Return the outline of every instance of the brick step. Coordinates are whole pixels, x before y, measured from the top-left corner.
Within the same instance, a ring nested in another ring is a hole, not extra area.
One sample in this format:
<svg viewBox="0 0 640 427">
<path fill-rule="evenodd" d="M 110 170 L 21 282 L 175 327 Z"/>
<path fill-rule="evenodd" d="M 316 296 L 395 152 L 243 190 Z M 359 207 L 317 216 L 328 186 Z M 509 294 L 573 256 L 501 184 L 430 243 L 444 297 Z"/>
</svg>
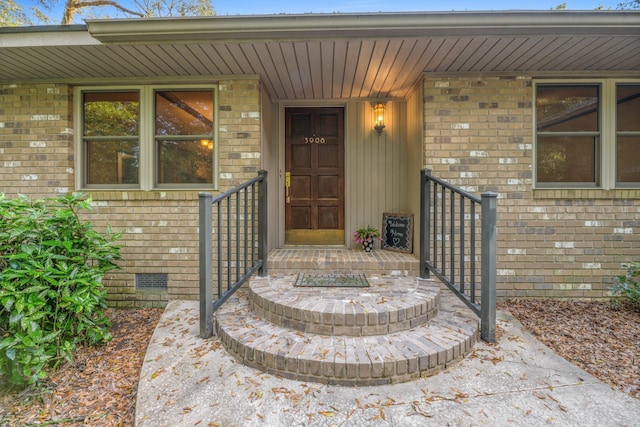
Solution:
<svg viewBox="0 0 640 427">
<path fill-rule="evenodd" d="M 359 249 L 333 248 L 299 248 L 285 248 L 272 250 L 268 255 L 267 262 L 267 268 L 270 274 L 292 274 L 300 272 L 306 273 L 341 274 L 394 275 L 414 277 L 419 276 L 419 259 L 414 255 L 377 249 L 369 254 Z"/>
<path fill-rule="evenodd" d="M 216 318 L 216 331 L 227 349 L 245 364 L 273 374 L 296 380 L 355 386 L 376 385 L 402 382 L 434 374 L 460 359 L 472 349 L 478 337 L 478 318 L 454 296 L 448 292 L 442 292 L 440 299 L 441 307 L 437 315 L 426 323 L 411 329 L 380 335 L 365 336 L 325 335 L 299 331 L 274 324 L 252 311 L 248 289 L 243 288 L 217 311 Z"/>
<path fill-rule="evenodd" d="M 310 287 L 294 287 L 299 275 L 271 276 L 269 277 L 254 277 L 249 284 L 249 296 L 251 307 L 256 314 L 277 325 L 303 332 L 330 335 L 363 336 L 387 334 L 402 330 L 408 330 L 424 324 L 437 315 L 439 304 L 440 290 L 437 282 L 414 277 L 394 276 L 366 276 L 369 287 L 355 288 Z"/>
</svg>

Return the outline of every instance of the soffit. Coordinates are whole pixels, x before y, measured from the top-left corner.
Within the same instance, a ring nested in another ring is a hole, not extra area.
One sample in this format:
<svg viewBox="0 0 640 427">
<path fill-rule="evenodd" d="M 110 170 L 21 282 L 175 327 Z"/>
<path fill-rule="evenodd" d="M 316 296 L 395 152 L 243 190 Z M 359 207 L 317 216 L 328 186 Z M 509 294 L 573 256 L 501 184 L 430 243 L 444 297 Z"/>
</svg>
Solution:
<svg viewBox="0 0 640 427">
<path fill-rule="evenodd" d="M 0 33 L 0 82 L 31 81 L 80 81 L 109 79 L 190 77 L 207 76 L 260 76 L 274 99 L 293 100 L 364 98 L 403 98 L 424 73 L 477 74 L 512 73 L 531 75 L 550 73 L 561 75 L 586 72 L 613 74 L 640 75 L 640 13 L 619 15 L 634 18 L 621 20 L 622 26 L 610 25 L 613 16 L 603 14 L 599 27 L 591 21 L 591 31 L 584 31 L 585 24 L 575 25 L 572 30 L 560 28 L 560 20 L 546 27 L 525 25 L 521 14 L 484 15 L 472 26 L 473 15 L 464 14 L 464 22 L 447 22 L 440 24 L 440 35 L 432 25 L 422 30 L 401 19 L 383 31 L 371 29 L 371 16 L 367 15 L 361 20 L 351 17 L 352 25 L 333 31 L 336 22 L 329 18 L 323 27 L 316 21 L 313 37 L 303 38 L 300 20 L 279 21 L 280 34 L 269 31 L 270 26 L 252 29 L 253 35 L 248 39 L 237 36 L 241 27 L 255 21 L 233 21 L 233 28 L 225 30 L 223 37 L 203 24 L 220 21 L 204 19 L 186 22 L 179 20 L 150 20 L 147 28 L 140 28 L 139 37 L 131 39 L 130 21 L 119 24 L 99 21 L 92 38 L 84 28 L 39 34 L 45 43 L 29 32 L 30 41 L 13 33 Z M 511 26 L 490 27 L 485 21 L 492 16 L 505 20 L 510 16 L 525 27 L 519 30 Z M 186 28 L 191 28 L 189 37 L 184 36 Z M 162 23 L 180 27 L 168 29 Z M 415 16 L 408 14 L 413 23 Z"/>
</svg>

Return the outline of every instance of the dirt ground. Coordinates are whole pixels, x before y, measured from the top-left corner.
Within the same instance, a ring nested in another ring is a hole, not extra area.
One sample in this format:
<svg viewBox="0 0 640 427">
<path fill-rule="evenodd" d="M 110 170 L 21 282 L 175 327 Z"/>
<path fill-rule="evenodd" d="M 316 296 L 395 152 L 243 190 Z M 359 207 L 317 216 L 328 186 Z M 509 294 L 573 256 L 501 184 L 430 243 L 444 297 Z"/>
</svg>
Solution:
<svg viewBox="0 0 640 427">
<path fill-rule="evenodd" d="M 111 317 L 113 341 L 97 348 L 81 348 L 76 354 L 74 362 L 61 367 L 38 387 L 16 390 L 0 385 L 0 426 L 133 426 L 134 422 L 137 384 L 147 345 L 163 310 L 157 309 L 110 309 L 107 314 Z M 532 334 L 563 357 L 616 388 L 640 400 L 640 307 L 627 305 L 612 306 L 606 302 L 579 302 L 573 301 L 524 300 L 501 303 L 498 309 L 510 311 Z"/>
</svg>

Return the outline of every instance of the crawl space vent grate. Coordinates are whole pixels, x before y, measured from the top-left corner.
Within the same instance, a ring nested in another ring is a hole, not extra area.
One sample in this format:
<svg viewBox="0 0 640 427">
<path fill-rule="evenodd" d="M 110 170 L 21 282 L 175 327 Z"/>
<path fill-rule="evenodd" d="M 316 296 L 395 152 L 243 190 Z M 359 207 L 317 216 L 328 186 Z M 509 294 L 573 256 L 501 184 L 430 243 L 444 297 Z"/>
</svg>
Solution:
<svg viewBox="0 0 640 427">
<path fill-rule="evenodd" d="M 143 290 L 167 290 L 168 276 L 166 273 L 137 273 L 135 276 L 135 283 L 136 289 Z"/>
</svg>

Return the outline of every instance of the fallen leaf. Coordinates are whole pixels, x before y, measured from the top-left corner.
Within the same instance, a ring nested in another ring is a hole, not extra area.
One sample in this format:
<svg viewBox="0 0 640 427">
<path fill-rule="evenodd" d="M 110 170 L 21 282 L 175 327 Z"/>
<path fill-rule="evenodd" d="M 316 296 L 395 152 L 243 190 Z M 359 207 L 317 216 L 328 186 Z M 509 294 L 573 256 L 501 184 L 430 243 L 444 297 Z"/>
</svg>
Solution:
<svg viewBox="0 0 640 427">
<path fill-rule="evenodd" d="M 163 368 L 161 368 L 152 373 L 151 377 L 150 375 L 150 380 L 152 380 L 156 378 L 163 373 L 167 371 Z"/>
</svg>

